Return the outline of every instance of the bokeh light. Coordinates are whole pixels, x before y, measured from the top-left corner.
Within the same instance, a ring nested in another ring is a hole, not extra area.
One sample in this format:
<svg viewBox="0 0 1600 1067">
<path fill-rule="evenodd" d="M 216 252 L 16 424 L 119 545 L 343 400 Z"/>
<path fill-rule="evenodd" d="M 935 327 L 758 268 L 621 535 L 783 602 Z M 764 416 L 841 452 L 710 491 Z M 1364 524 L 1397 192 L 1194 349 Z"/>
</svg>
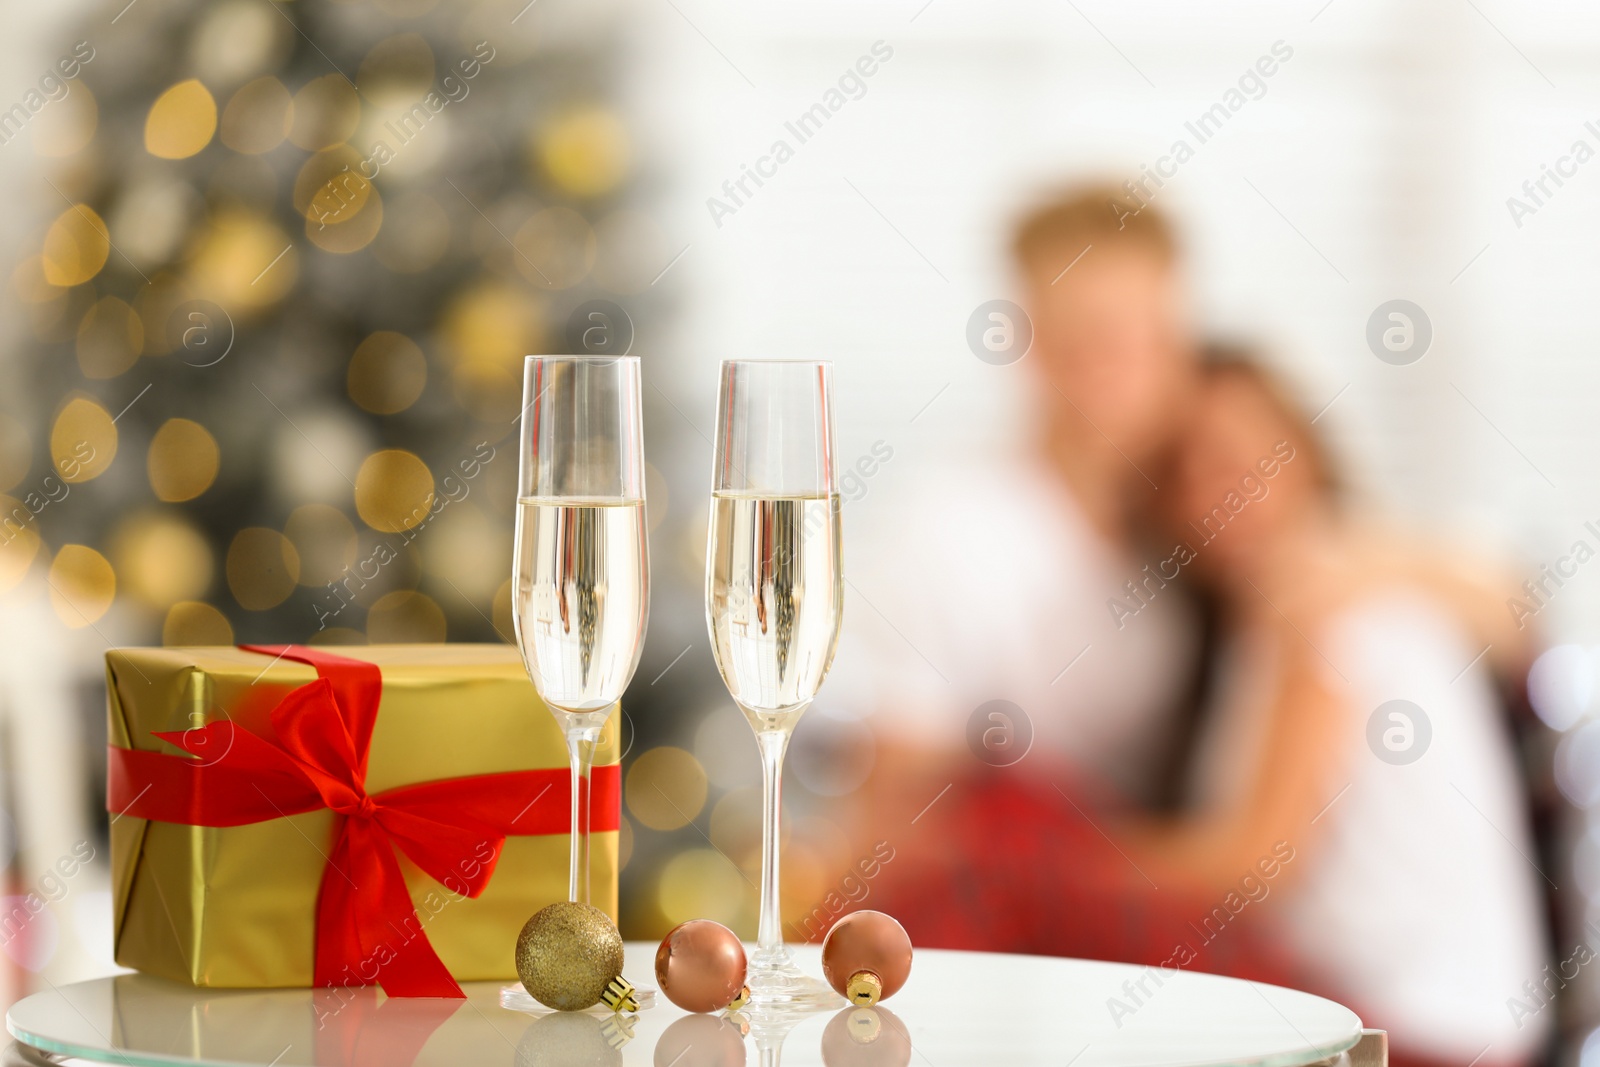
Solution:
<svg viewBox="0 0 1600 1067">
<path fill-rule="evenodd" d="M 362 462 L 355 481 L 355 503 L 358 514 L 370 527 L 383 532 L 396 533 L 412 528 L 427 518 L 434 499 L 434 478 L 427 465 L 413 453 L 398 449 L 386 449 L 373 453 Z"/>
<path fill-rule="evenodd" d="M 223 144 L 237 152 L 248 154 L 260 154 L 275 148 L 285 140 L 293 123 L 293 100 L 286 87 L 276 77 L 264 76 L 248 83 L 235 92 L 224 110 L 221 120 L 220 137 Z"/>
<path fill-rule="evenodd" d="M 517 232 L 513 240 L 516 253 L 512 260 L 529 283 L 555 289 L 565 289 L 577 285 L 588 275 L 595 261 L 597 243 L 593 230 L 583 216 L 567 206 L 556 206 L 536 212 Z"/>
<path fill-rule="evenodd" d="M 721 790 L 732 790 L 761 786 L 761 770 L 760 755 L 754 734 L 742 713 L 731 703 L 719 705 L 701 716 L 694 735 L 693 750 L 713 783 Z M 702 537 L 702 566 L 704 541 Z"/>
<path fill-rule="evenodd" d="M 461 404 L 484 422 L 506 423 L 516 416 L 520 405 L 520 372 L 524 355 L 541 350 L 545 324 L 542 305 L 528 291 L 498 279 L 482 279 L 459 292 L 444 311 L 441 334 L 445 352 L 450 359 L 456 395 Z"/>
<path fill-rule="evenodd" d="M 367 638 L 372 643 L 422 643 L 443 642 L 447 635 L 446 619 L 438 604 L 425 594 L 408 590 L 398 590 L 386 594 L 376 600 L 369 609 L 367 619 Z"/>
<path fill-rule="evenodd" d="M 214 563 L 211 550 L 202 533 L 186 519 L 170 511 L 140 511 L 122 519 L 111 533 L 110 550 L 125 591 L 144 605 L 163 610 L 180 601 L 196 599 L 203 595 L 211 584 Z"/>
<path fill-rule="evenodd" d="M 408 336 L 392 331 L 378 331 L 365 338 L 353 353 L 347 371 L 347 390 L 352 400 L 363 409 L 376 414 L 395 414 L 411 406 L 421 395 L 427 380 L 427 363 L 420 348 Z"/>
<path fill-rule="evenodd" d="M 23 501 L 7 495 L 0 495 L 0 592 L 14 587 L 22 580 L 38 553 L 40 542 L 33 517 L 33 510 Z"/>
<path fill-rule="evenodd" d="M 220 465 L 220 451 L 215 438 L 205 427 L 189 419 L 174 418 L 168 420 L 158 429 L 151 442 L 147 456 L 147 470 L 151 486 L 158 499 L 168 502 L 179 502 L 194 499 L 206 491 L 214 482 Z"/>
<path fill-rule="evenodd" d="M 93 305 L 78 327 L 76 342 L 77 361 L 85 376 L 92 379 L 109 379 L 120 375 L 131 369 L 143 350 L 144 334 L 142 322 L 131 306 L 117 297 L 107 296 Z"/>
<path fill-rule="evenodd" d="M 247 610 L 262 611 L 278 606 L 293 592 L 299 578 L 299 558 L 291 542 L 276 530 L 262 527 L 247 527 L 237 533 L 230 544 L 226 561 L 226 572 L 229 588 L 238 603 Z"/>
<path fill-rule="evenodd" d="M 747 871 L 759 871 L 763 829 L 761 821 L 762 803 L 762 791 L 758 788 L 740 788 L 724 794 L 713 807 L 710 819 L 710 839 L 714 846 Z M 783 823 L 781 830 L 785 844 L 789 835 L 788 823 Z"/>
<path fill-rule="evenodd" d="M 129 257 L 133 262 L 150 266 L 176 258 L 193 221 L 203 213 L 204 203 L 197 191 L 188 182 L 152 179 L 134 182 L 117 202 L 109 223 L 118 235 L 118 250 Z M 146 335 L 151 324 L 146 322 Z M 162 324 L 156 323 L 158 333 Z"/>
<path fill-rule="evenodd" d="M 86 204 L 74 204 L 58 216 L 46 232 L 41 253 L 44 278 L 52 285 L 63 287 L 77 286 L 94 278 L 105 265 L 110 251 L 109 233 L 102 218 Z"/>
<path fill-rule="evenodd" d="M 608 108 L 595 104 L 586 104 L 568 110 L 540 128 L 535 135 L 535 154 L 546 175 L 561 190 L 578 197 L 597 197 L 614 191 L 626 176 L 630 161 L 628 138 L 621 119 Z"/>
<path fill-rule="evenodd" d="M 58 551 L 48 571 L 51 603 L 59 619 L 70 628 L 80 628 L 93 625 L 109 610 L 116 594 L 116 575 L 108 560 L 92 548 L 79 544 L 66 544 Z"/>
<path fill-rule="evenodd" d="M 237 209 L 220 211 L 201 235 L 195 252 L 186 266 L 185 277 L 195 294 L 213 300 L 231 316 L 278 302 L 290 289 L 297 277 L 298 255 L 285 232 L 265 216 Z"/>
<path fill-rule="evenodd" d="M 113 418 L 107 410 L 95 400 L 80 396 L 69 399 L 57 415 L 50 434 L 50 453 L 57 473 L 68 483 L 86 482 L 102 474 L 114 460 L 118 445 L 118 433 Z"/>
<path fill-rule="evenodd" d="M 345 142 L 356 129 L 360 115 L 360 103 L 356 90 L 341 74 L 333 73 L 309 81 L 294 95 L 292 122 L 288 136 L 292 143 L 303 150 L 319 151 Z"/>
<path fill-rule="evenodd" d="M 658 907 L 670 925 L 675 925 L 693 918 L 711 919 L 732 927 L 743 926 L 743 914 L 747 909 L 744 898 L 752 892 L 743 875 L 724 857 L 713 849 L 693 848 L 676 853 L 663 867 L 657 886 Z"/>
<path fill-rule="evenodd" d="M 209 144 L 215 132 L 217 123 L 217 106 L 210 92 L 197 78 L 176 83 L 160 95 L 150 108 L 146 121 L 144 138 L 147 151 L 158 158 L 177 160 L 195 155 Z"/>
<path fill-rule="evenodd" d="M 184 601 L 172 605 L 165 618 L 162 630 L 162 644 L 169 647 L 211 645 L 226 646 L 234 644 L 234 632 L 226 616 L 218 609 L 207 603 L 194 601 Z"/>
<path fill-rule="evenodd" d="M 661 746 L 642 753 L 627 772 L 625 794 L 628 810 L 639 823 L 651 829 L 662 831 L 676 830 L 690 823 L 699 815 L 707 800 L 707 780 L 704 770 L 692 754 L 680 748 Z"/>
<path fill-rule="evenodd" d="M 1531 668 L 1527 679 L 1529 699 L 1539 717 L 1552 729 L 1562 732 L 1577 724 L 1592 707 L 1600 665 L 1591 651 L 1576 645 L 1558 645 L 1542 653 Z"/>
<path fill-rule="evenodd" d="M 497 517 L 491 517 L 468 499 L 448 505 L 430 527 L 426 538 L 419 541 L 426 573 L 442 578 L 458 594 L 475 604 L 490 601 L 510 570 L 513 553 L 513 525 Z"/>
<path fill-rule="evenodd" d="M 216 84 L 234 84 L 281 63 L 286 59 L 292 43 L 293 26 L 278 13 L 270 0 L 217 0 L 207 6 L 191 39 L 189 52 L 191 62 L 202 78 Z"/>
<path fill-rule="evenodd" d="M 294 547 L 300 561 L 299 584 L 312 587 L 321 587 L 338 580 L 357 559 L 358 539 L 354 526 L 343 512 L 329 505 L 314 503 L 295 508 L 291 513 L 283 531 Z"/>
</svg>

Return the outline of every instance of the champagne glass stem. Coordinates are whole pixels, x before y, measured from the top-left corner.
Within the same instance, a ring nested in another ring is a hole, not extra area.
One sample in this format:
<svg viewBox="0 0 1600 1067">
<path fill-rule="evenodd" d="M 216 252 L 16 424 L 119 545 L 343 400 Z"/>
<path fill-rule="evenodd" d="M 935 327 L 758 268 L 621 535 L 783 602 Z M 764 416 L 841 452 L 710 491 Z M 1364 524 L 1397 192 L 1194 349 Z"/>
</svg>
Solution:
<svg viewBox="0 0 1600 1067">
<path fill-rule="evenodd" d="M 589 861 L 590 820 L 589 815 L 590 783 L 593 752 L 602 728 L 588 723 L 587 717 L 569 716 L 566 733 L 571 773 L 569 883 L 569 901 L 589 903 L 590 896 Z"/>
<path fill-rule="evenodd" d="M 768 960 L 775 960 L 785 955 L 780 902 L 780 828 L 782 769 L 790 734 L 790 729 L 767 729 L 756 732 L 762 757 L 764 777 L 763 800 L 763 831 L 761 893 L 758 934 L 759 955 Z"/>
</svg>

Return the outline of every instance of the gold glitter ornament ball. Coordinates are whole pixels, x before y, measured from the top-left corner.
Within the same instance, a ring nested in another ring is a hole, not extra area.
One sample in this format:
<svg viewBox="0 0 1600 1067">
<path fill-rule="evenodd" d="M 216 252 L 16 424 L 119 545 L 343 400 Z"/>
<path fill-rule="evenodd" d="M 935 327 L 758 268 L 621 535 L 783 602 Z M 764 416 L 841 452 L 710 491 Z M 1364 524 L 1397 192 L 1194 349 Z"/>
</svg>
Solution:
<svg viewBox="0 0 1600 1067">
<path fill-rule="evenodd" d="M 620 977 L 624 960 L 623 942 L 613 922 L 603 911 L 586 904 L 560 901 L 545 907 L 529 919 L 520 933 L 516 948 L 516 966 L 522 984 L 535 999 L 548 1007 L 564 1011 L 581 1011 L 601 1002 L 612 982 Z"/>
</svg>

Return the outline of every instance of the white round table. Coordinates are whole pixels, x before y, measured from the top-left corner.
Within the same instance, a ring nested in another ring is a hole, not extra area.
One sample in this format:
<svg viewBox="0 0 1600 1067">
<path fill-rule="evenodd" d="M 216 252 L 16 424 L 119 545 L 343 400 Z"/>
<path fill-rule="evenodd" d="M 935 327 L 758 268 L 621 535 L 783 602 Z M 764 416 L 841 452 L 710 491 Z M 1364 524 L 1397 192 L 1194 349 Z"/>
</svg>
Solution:
<svg viewBox="0 0 1600 1067">
<path fill-rule="evenodd" d="M 1300 1067 L 1329 1059 L 1356 1045 L 1363 1027 L 1355 1014 L 1336 1003 L 1298 991 L 1203 974 L 1057 958 L 919 950 L 905 989 L 876 1009 L 842 1008 L 786 1020 L 687 1015 L 659 996 L 655 1006 L 630 1019 L 594 1014 L 530 1014 L 501 1007 L 499 982 L 469 985 L 467 1001 L 389 1000 L 376 990 L 199 990 L 144 975 L 123 975 L 46 990 L 16 1003 L 7 1014 L 7 1029 L 17 1041 L 56 1058 L 129 1065 L 247 1065 L 279 1067 L 419 1067 L 477 1065 L 611 1064 L 692 1067 L 752 1062 L 804 1065 L 899 1067 L 911 1061 L 935 1067 L 988 1064 L 1064 1067 Z M 625 975 L 639 986 L 653 986 L 654 945 L 629 943 Z M 804 945 L 795 951 L 803 968 L 820 976 L 819 948 Z"/>
</svg>

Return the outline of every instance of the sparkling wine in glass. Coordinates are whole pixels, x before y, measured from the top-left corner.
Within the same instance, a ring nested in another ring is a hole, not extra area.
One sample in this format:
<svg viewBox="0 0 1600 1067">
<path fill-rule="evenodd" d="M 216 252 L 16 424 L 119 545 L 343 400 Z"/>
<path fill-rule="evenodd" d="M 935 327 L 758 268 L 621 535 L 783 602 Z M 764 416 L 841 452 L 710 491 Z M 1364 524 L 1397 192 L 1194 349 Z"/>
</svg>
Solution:
<svg viewBox="0 0 1600 1067">
<path fill-rule="evenodd" d="M 725 684 L 756 734 L 764 766 L 762 875 L 758 947 L 750 959 L 748 979 L 753 1007 L 823 1010 L 843 1003 L 823 982 L 800 973 L 783 941 L 779 893 L 779 827 L 782 765 L 791 732 L 825 679 L 837 647 L 843 598 L 840 546 L 840 502 L 832 454 L 831 363 L 810 361 L 726 361 L 721 367 L 707 565 L 706 604 L 713 655 Z"/>
<path fill-rule="evenodd" d="M 635 673 L 645 633 L 649 595 L 640 396 L 640 370 L 637 356 L 531 356 L 526 359 L 513 577 L 513 613 L 518 643 L 533 683 L 565 732 L 572 772 L 569 900 L 589 903 L 589 780 L 594 748 L 609 714 Z"/>
</svg>

